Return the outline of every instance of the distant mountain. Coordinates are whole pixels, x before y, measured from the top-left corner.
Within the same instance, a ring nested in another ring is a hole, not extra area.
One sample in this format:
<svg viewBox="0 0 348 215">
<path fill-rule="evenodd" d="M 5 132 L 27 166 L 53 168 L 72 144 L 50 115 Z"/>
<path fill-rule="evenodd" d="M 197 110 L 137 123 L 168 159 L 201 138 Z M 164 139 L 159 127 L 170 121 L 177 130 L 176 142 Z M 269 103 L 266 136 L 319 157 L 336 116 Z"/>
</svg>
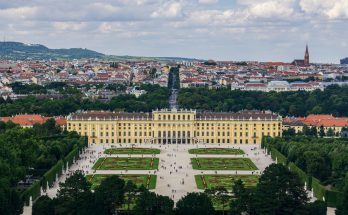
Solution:
<svg viewBox="0 0 348 215">
<path fill-rule="evenodd" d="M 61 49 L 50 49 L 43 45 L 37 44 L 26 44 L 18 42 L 0 42 L 0 59 L 21 60 L 41 60 L 50 59 L 54 60 L 61 59 L 70 59 L 93 58 L 101 58 L 105 56 L 104 54 L 94 51 L 86 49 L 79 48 Z"/>
<path fill-rule="evenodd" d="M 112 61 L 161 61 L 165 62 L 182 61 L 204 61 L 199 59 L 176 57 L 151 57 L 129 56 L 105 55 L 92 50 L 79 48 L 61 49 L 51 49 L 43 45 L 39 44 L 26 44 L 19 42 L 0 42 L 0 60 L 46 60 L 50 59 L 54 60 L 67 59 L 95 58 Z"/>
</svg>

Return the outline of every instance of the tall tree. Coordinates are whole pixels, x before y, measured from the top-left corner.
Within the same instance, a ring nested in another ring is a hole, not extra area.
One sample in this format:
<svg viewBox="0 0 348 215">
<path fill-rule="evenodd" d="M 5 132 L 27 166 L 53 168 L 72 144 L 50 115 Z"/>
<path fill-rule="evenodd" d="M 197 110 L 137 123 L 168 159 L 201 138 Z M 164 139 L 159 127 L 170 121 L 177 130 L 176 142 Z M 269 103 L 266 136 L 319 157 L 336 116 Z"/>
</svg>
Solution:
<svg viewBox="0 0 348 215">
<path fill-rule="evenodd" d="M 229 193 L 225 187 L 215 187 L 217 188 L 207 189 L 206 188 L 205 193 L 211 198 L 213 202 L 216 202 L 222 206 L 222 214 L 225 214 L 225 208 L 227 205 L 230 199 Z"/>
<path fill-rule="evenodd" d="M 37 199 L 32 208 L 32 215 L 54 215 L 54 201 L 46 195 L 44 195 Z"/>
<path fill-rule="evenodd" d="M 130 208 L 130 204 L 135 200 L 138 190 L 136 185 L 130 180 L 129 179 L 126 183 L 124 190 L 125 190 L 125 199 L 127 206 L 127 212 L 129 215 Z"/>
<path fill-rule="evenodd" d="M 123 206 L 122 205 L 124 201 L 125 188 L 125 184 L 124 180 L 115 175 L 115 176 L 108 177 L 101 182 L 101 183 L 95 191 L 95 195 L 96 205 L 100 214 L 105 215 L 111 215 L 116 214 L 117 207 Z"/>
<path fill-rule="evenodd" d="M 307 194 L 303 187 L 303 185 L 296 174 L 289 171 L 286 167 L 281 164 L 273 164 L 266 168 L 262 176 L 260 177 L 259 182 L 256 188 L 255 194 L 253 199 L 255 208 L 257 214 L 269 214 L 280 215 L 305 214 L 306 212 L 305 205 L 307 204 L 308 200 Z"/>
<path fill-rule="evenodd" d="M 57 194 L 55 210 L 56 214 L 63 215 L 75 215 L 90 214 L 94 207 L 93 206 L 92 202 L 94 202 L 92 194 L 90 190 L 91 186 L 83 174 L 79 171 L 78 171 L 70 177 L 66 179 L 65 183 L 60 183 L 60 188 Z"/>
<path fill-rule="evenodd" d="M 236 181 L 235 180 L 232 191 L 233 193 L 233 199 L 231 203 L 231 213 L 237 215 L 243 214 L 244 213 L 251 214 L 255 214 L 254 209 L 252 204 L 253 202 L 253 193 L 245 188 L 244 183 L 240 179 Z"/>
<path fill-rule="evenodd" d="M 206 193 L 188 193 L 187 195 L 182 198 L 177 202 L 176 209 L 176 214 L 179 215 L 209 215 L 214 214 L 215 211 L 211 200 Z"/>
<path fill-rule="evenodd" d="M 141 189 L 142 190 L 140 194 L 137 199 L 136 204 L 134 208 L 134 213 L 137 215 L 170 215 L 174 213 L 173 211 L 174 203 L 170 198 L 165 196 L 157 195 L 154 193 L 147 190 Z"/>
</svg>

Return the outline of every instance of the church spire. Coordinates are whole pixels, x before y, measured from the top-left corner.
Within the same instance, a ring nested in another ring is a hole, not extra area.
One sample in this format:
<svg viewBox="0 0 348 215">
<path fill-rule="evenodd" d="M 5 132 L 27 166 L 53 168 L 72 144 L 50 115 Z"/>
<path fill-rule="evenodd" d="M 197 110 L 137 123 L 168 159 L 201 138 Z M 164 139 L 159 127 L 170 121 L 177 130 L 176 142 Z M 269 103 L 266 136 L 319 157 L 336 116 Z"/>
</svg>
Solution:
<svg viewBox="0 0 348 215">
<path fill-rule="evenodd" d="M 309 55 L 308 44 L 306 44 L 306 49 L 304 59 L 304 64 L 305 66 L 309 66 L 310 64 L 309 59 Z"/>
</svg>

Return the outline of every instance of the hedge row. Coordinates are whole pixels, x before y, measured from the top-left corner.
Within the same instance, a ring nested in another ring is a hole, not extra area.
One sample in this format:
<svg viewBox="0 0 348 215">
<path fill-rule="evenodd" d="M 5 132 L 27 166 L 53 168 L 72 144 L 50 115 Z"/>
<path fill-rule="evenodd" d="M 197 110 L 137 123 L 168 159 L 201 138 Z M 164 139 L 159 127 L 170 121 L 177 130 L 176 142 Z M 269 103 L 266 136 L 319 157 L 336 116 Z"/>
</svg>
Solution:
<svg viewBox="0 0 348 215">
<path fill-rule="evenodd" d="M 29 205 L 30 202 L 30 198 L 31 196 L 33 200 L 37 198 L 41 195 L 41 181 L 38 181 L 34 183 L 27 189 L 22 193 L 22 198 L 23 198 L 26 205 Z"/>
<path fill-rule="evenodd" d="M 328 206 L 332 207 L 336 207 L 341 204 L 344 198 L 344 197 L 343 193 L 335 191 L 328 190 L 323 186 L 319 180 L 313 177 L 307 175 L 303 170 L 298 167 L 293 163 L 292 162 L 288 163 L 286 157 L 276 149 L 273 147 L 268 143 L 266 138 L 264 138 L 262 143 L 262 147 L 267 149 L 268 152 L 271 152 L 271 156 L 274 161 L 276 157 L 279 164 L 280 163 L 281 163 L 289 167 L 289 169 L 297 174 L 302 182 L 307 184 L 307 189 L 309 190 L 312 188 L 315 197 L 320 200 L 325 200 Z"/>
<path fill-rule="evenodd" d="M 276 149 L 275 148 L 271 148 L 271 156 L 273 160 L 276 160 L 277 157 L 277 162 L 279 163 L 283 163 L 281 164 L 287 165 L 287 158 Z"/>
<path fill-rule="evenodd" d="M 26 205 L 28 205 L 31 197 L 34 202 L 38 197 L 42 196 L 41 195 L 41 187 L 42 185 L 43 189 L 48 189 L 46 185 L 52 186 L 56 180 L 56 176 L 58 176 L 59 177 L 62 173 L 63 169 L 66 168 L 66 164 L 68 161 L 69 168 L 72 164 L 73 160 L 78 158 L 80 150 L 87 146 L 87 142 L 85 138 L 84 142 L 75 147 L 68 155 L 63 158 L 65 159 L 60 160 L 44 174 L 41 180 L 36 182 L 33 184 L 27 189 L 22 193 L 22 197 L 24 200 Z"/>
<path fill-rule="evenodd" d="M 303 170 L 298 167 L 292 162 L 291 161 L 288 165 L 288 166 L 290 170 L 298 175 L 301 181 L 301 182 L 305 184 L 306 182 L 306 189 L 309 190 L 311 189 L 311 181 L 312 183 L 311 177 L 308 176 Z"/>
<path fill-rule="evenodd" d="M 320 200 L 325 200 L 326 202 L 326 198 L 325 199 L 322 197 L 326 197 L 326 189 L 323 185 L 322 186 L 320 182 L 317 178 L 313 177 L 312 178 L 312 184 L 311 184 L 313 191 L 315 197 Z"/>
</svg>

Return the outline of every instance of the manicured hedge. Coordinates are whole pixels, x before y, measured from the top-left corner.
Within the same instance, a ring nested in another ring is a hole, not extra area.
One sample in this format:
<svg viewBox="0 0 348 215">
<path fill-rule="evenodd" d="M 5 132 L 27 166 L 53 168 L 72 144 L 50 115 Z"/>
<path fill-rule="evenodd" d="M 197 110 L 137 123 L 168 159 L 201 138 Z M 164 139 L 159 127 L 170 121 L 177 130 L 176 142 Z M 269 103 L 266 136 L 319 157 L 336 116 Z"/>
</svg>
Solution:
<svg viewBox="0 0 348 215">
<path fill-rule="evenodd" d="M 285 166 L 287 163 L 287 158 L 276 149 L 272 147 L 270 151 L 271 151 L 271 156 L 273 160 L 276 160 L 277 157 L 277 162 L 280 163 L 284 164 Z"/>
<path fill-rule="evenodd" d="M 70 167 L 73 163 L 75 157 L 76 160 L 79 156 L 79 147 L 75 146 L 75 147 L 64 159 L 64 165 L 66 169 L 66 165 L 68 161 L 68 166 Z"/>
<path fill-rule="evenodd" d="M 46 188 L 47 190 L 47 183 L 48 181 L 48 185 L 51 186 L 53 185 L 56 179 L 56 175 L 60 176 L 62 173 L 62 169 L 64 168 L 64 164 L 62 160 L 58 161 L 56 165 L 55 165 L 49 170 L 45 173 L 42 180 L 42 184 L 45 190 Z"/>
<path fill-rule="evenodd" d="M 316 178 L 312 177 L 312 187 L 314 194 L 315 197 L 320 200 L 323 200 L 323 197 L 327 196 L 326 195 L 326 188 L 322 185 L 321 185 L 319 180 Z"/>
<path fill-rule="evenodd" d="M 288 165 L 288 166 L 290 170 L 298 175 L 302 183 L 306 183 L 306 189 L 309 190 L 311 189 L 311 177 L 308 176 L 303 170 L 298 167 L 292 162 L 291 161 Z"/>
<path fill-rule="evenodd" d="M 33 201 L 37 198 L 40 197 L 41 193 L 41 181 L 38 181 L 34 183 L 22 193 L 22 198 L 24 201 L 25 205 L 29 205 L 30 199 L 31 196 Z"/>
</svg>

